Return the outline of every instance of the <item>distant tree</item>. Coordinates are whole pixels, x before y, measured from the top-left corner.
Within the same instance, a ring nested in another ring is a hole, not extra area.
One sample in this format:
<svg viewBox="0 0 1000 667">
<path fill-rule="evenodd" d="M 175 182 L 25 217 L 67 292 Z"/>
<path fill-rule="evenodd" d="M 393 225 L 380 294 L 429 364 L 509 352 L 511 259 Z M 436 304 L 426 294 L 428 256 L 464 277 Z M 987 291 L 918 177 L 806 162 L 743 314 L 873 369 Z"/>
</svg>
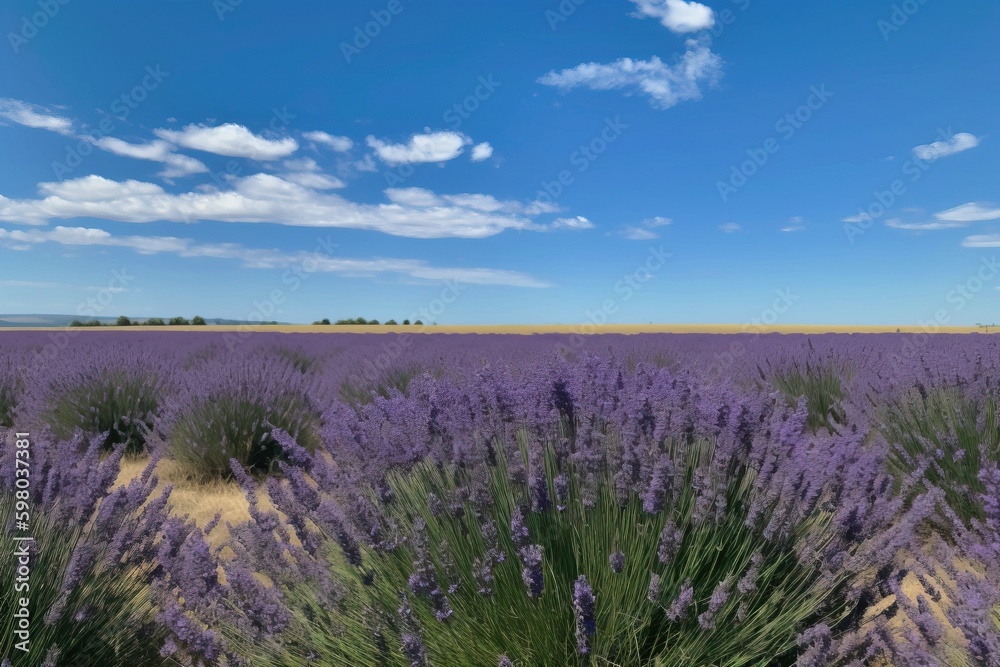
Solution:
<svg viewBox="0 0 1000 667">
<path fill-rule="evenodd" d="M 416 320 L 414 324 L 418 326 L 422 326 L 423 324 L 423 323 L 420 319 Z"/>
<path fill-rule="evenodd" d="M 404 319 L 402 323 L 404 325 L 410 325 L 410 320 L 408 319 Z"/>
<path fill-rule="evenodd" d="M 174 326 L 185 326 L 190 324 L 189 320 L 183 317 L 174 317 L 169 320 L 169 325 Z"/>
<path fill-rule="evenodd" d="M 132 326 L 132 321 L 127 317 L 123 315 L 116 320 L 115 326 L 123 327 Z"/>
<path fill-rule="evenodd" d="M 102 323 L 98 320 L 96 318 L 85 323 L 85 326 L 92 327 L 98 327 L 102 326 Z"/>
<path fill-rule="evenodd" d="M 207 325 L 206 321 L 203 317 L 199 316 L 196 316 L 192 318 L 191 323 L 193 325 Z"/>
<path fill-rule="evenodd" d="M 145 321 L 145 326 L 164 326 L 165 324 L 164 320 L 160 318 L 150 318 Z"/>
<path fill-rule="evenodd" d="M 314 325 L 330 325 L 331 323 L 329 319 L 327 318 L 321 319 L 323 320 L 313 322 Z"/>
<path fill-rule="evenodd" d="M 70 323 L 70 327 L 81 327 L 85 326 L 85 324 L 79 320 L 74 320 Z"/>
<path fill-rule="evenodd" d="M 373 319 L 369 321 L 368 320 L 367 324 L 372 325 L 379 325 L 380 323 L 377 319 Z"/>
<path fill-rule="evenodd" d="M 386 320 L 385 325 L 390 326 L 396 326 L 399 324 L 393 319 L 391 319 L 387 321 Z"/>
</svg>

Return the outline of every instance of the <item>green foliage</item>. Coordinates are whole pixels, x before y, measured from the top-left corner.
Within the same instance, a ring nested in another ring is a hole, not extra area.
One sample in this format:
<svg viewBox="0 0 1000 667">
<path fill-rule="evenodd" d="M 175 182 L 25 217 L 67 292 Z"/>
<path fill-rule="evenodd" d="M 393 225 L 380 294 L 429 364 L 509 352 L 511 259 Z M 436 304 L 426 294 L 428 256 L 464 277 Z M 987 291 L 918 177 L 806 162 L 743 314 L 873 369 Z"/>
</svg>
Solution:
<svg viewBox="0 0 1000 667">
<path fill-rule="evenodd" d="M 9 588 L 0 597 L 0 660 L 9 656 L 14 667 L 41 665 L 53 644 L 60 648 L 56 665 L 106 665 L 110 667 L 125 667 L 160 664 L 158 649 L 164 638 L 164 632 L 153 620 L 153 613 L 144 579 L 153 566 L 151 561 L 128 568 L 106 562 L 107 545 L 87 538 L 89 527 L 55 525 L 42 511 L 31 511 L 31 534 L 35 541 L 30 564 L 29 592 L 15 592 L 15 579 L 19 562 L 15 550 L 20 544 L 9 542 L 0 552 L 0 576 Z M 59 600 L 63 583 L 70 568 L 71 558 L 82 542 L 94 550 L 91 565 L 82 572 L 82 580 L 69 597 L 64 610 L 49 621 L 48 616 Z M 25 654 L 13 646 L 19 641 L 14 632 L 18 620 L 13 616 L 23 595 L 30 598 L 30 654 Z M 0 489 L 0 516 L 14 517 L 16 500 L 10 492 Z"/>
<path fill-rule="evenodd" d="M 160 318 L 150 318 L 145 321 L 144 326 L 164 326 L 165 324 L 164 320 Z"/>
<path fill-rule="evenodd" d="M 57 438 L 69 439 L 77 428 L 90 435 L 108 433 L 103 445 L 108 451 L 118 444 L 126 443 L 129 454 L 143 451 L 145 446 L 145 429 L 152 428 L 154 417 L 158 412 L 164 387 L 157 373 L 151 370 L 117 369 L 104 368 L 91 375 L 78 377 L 67 384 L 53 384 L 50 388 L 49 405 L 44 417 Z"/>
<path fill-rule="evenodd" d="M 402 323 L 402 324 L 406 326 L 410 325 L 410 320 L 408 319 L 404 319 Z"/>
<path fill-rule="evenodd" d="M 398 324 L 394 319 L 390 319 L 385 322 L 385 325 L 390 326 L 397 326 Z"/>
<path fill-rule="evenodd" d="M 200 326 L 207 325 L 206 320 L 202 317 L 197 315 L 192 318 L 191 323 L 193 325 Z"/>
<path fill-rule="evenodd" d="M 319 422 L 306 397 L 293 392 L 287 392 L 275 397 L 266 405 L 263 401 L 235 392 L 211 396 L 195 403 L 178 419 L 171 433 L 171 457 L 182 464 L 191 478 L 204 480 L 233 478 L 229 460 L 235 458 L 251 473 L 259 476 L 269 474 L 286 456 L 280 444 L 272 435 L 272 428 L 277 427 L 291 434 L 301 446 L 313 451 L 319 442 L 318 433 Z"/>
<path fill-rule="evenodd" d="M 586 509 L 576 474 L 570 468 L 568 497 L 563 508 L 525 514 L 532 541 L 543 548 L 544 592 L 536 600 L 527 596 L 516 545 L 511 541 L 509 528 L 514 509 L 531 504 L 526 485 L 512 483 L 501 460 L 485 481 L 494 504 L 481 512 L 496 523 L 506 558 L 494 567 L 493 594 L 482 595 L 474 569 L 489 547 L 472 503 L 461 504 L 462 510 L 430 511 L 429 493 L 447 501 L 475 482 L 466 470 L 426 462 L 405 473 L 391 473 L 387 479 L 395 494 L 385 509 L 402 529 L 423 521 L 427 531 L 389 551 L 362 547 L 362 566 L 348 566 L 331 551 L 329 561 L 333 574 L 345 587 L 337 609 L 322 607 L 315 591 L 306 586 L 286 586 L 285 598 L 295 613 L 292 630 L 280 644 L 247 645 L 253 664 L 300 665 L 310 653 L 322 664 L 374 664 L 403 667 L 411 664 L 403 655 L 397 610 L 406 591 L 432 665 L 495 665 L 502 654 L 521 665 L 689 665 L 764 666 L 794 664 L 797 632 L 820 613 L 832 623 L 845 616 L 850 606 L 842 594 L 843 581 L 823 581 L 813 566 L 798 559 L 792 544 L 768 540 L 745 524 L 753 490 L 753 474 L 744 468 L 726 491 L 727 510 L 722 520 L 694 522 L 693 472 L 711 459 L 714 444 L 698 440 L 683 461 L 672 443 L 665 443 L 687 475 L 679 501 L 658 514 L 648 514 L 634 493 L 624 505 L 616 498 L 614 481 L 608 473 L 598 480 L 595 506 Z M 596 595 L 596 633 L 590 640 L 590 655 L 581 655 L 576 647 L 573 583 L 584 574 Z M 454 615 L 440 622 L 430 601 L 408 589 L 422 542 L 434 567 L 437 585 L 446 593 Z M 659 535 L 668 520 L 677 524 L 684 535 L 679 551 L 665 566 L 658 558 Z M 726 579 L 733 593 L 715 616 L 713 632 L 700 628 L 698 615 L 706 611 L 715 588 Z M 694 588 L 694 605 L 683 619 L 671 621 L 666 612 L 682 587 L 689 581 Z M 753 590 L 737 594 L 737 583 L 749 569 L 756 553 L 762 559 Z M 829 529 L 828 515 L 799 526 L 798 534 Z M 608 556 L 618 550 L 626 556 L 623 571 L 614 573 Z M 550 447 L 546 463 L 548 487 L 553 494 L 554 457 Z M 661 591 L 651 600 L 647 598 L 652 574 L 661 577 Z M 368 499 L 381 503 L 373 492 Z"/>
<path fill-rule="evenodd" d="M 796 405 L 800 397 L 805 397 L 807 402 L 808 416 L 807 424 L 814 434 L 822 428 L 831 433 L 836 432 L 836 426 L 847 422 L 840 402 L 845 398 L 841 383 L 843 371 L 831 364 L 813 364 L 807 361 L 802 366 L 797 362 L 771 373 L 770 381 L 776 389 L 783 393 L 789 406 Z M 766 378 L 765 370 L 758 368 L 762 379 Z"/>
<path fill-rule="evenodd" d="M 423 372 L 419 366 L 411 365 L 389 369 L 378 380 L 368 381 L 355 377 L 350 377 L 344 380 L 339 390 L 339 394 L 342 400 L 350 405 L 359 406 L 365 405 L 371 402 L 377 397 L 388 398 L 395 392 L 405 394 L 412 380 Z"/>
<path fill-rule="evenodd" d="M 171 326 L 186 326 L 190 324 L 190 321 L 183 317 L 174 317 L 169 320 L 168 324 Z"/>
<path fill-rule="evenodd" d="M 923 468 L 926 482 L 943 490 L 948 504 L 967 524 L 972 519 L 983 520 L 985 516 L 980 494 L 985 490 L 979 476 L 983 459 L 1000 464 L 1000 430 L 996 400 L 990 395 L 977 400 L 965 396 L 958 389 L 936 389 L 929 392 L 912 392 L 882 409 L 876 426 L 892 447 L 889 464 L 900 479 L 910 476 L 918 466 Z"/>
<path fill-rule="evenodd" d="M 130 326 L 134 323 L 126 316 L 123 315 L 118 317 L 116 321 L 115 326 L 124 327 Z"/>
<path fill-rule="evenodd" d="M 420 319 L 416 320 L 414 324 L 417 326 L 422 326 L 423 324 L 423 323 Z"/>
<path fill-rule="evenodd" d="M 330 325 L 331 321 L 327 318 L 323 318 L 322 320 L 316 321 L 313 322 L 314 325 Z"/>
</svg>

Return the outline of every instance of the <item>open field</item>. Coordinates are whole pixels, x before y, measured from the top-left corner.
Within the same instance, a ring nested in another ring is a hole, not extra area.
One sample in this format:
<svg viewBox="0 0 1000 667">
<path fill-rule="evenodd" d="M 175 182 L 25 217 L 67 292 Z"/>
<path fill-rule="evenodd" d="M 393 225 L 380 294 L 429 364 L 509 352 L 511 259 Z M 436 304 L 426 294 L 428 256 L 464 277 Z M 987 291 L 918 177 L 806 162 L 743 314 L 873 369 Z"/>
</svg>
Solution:
<svg viewBox="0 0 1000 667">
<path fill-rule="evenodd" d="M 0 423 L 6 425 L 0 470 L 13 471 L 19 451 L 31 451 L 30 516 L 52 586 L 38 591 L 35 604 L 56 619 L 37 644 L 102 656 L 102 664 L 299 664 L 318 654 L 324 664 L 409 665 L 413 654 L 439 665 L 503 664 L 503 657 L 530 665 L 667 664 L 847 665 L 979 664 L 1000 636 L 1000 581 L 993 552 L 998 533 L 1000 431 L 995 398 L 1000 346 L 994 336 L 649 334 L 576 337 L 549 331 L 528 337 L 503 335 L 371 336 L 336 329 L 330 337 L 259 331 L 243 338 L 199 327 L 197 333 L 104 329 L 55 344 L 47 331 L 0 335 Z M 15 506 L 15 475 L 4 473 L 0 504 Z M 140 626 L 149 640 L 132 640 Z"/>
<path fill-rule="evenodd" d="M 446 334 L 513 334 L 520 335 L 543 334 L 734 334 L 738 333 L 761 334 L 775 333 L 784 334 L 823 334 L 827 333 L 850 334 L 901 333 L 913 334 L 936 333 L 944 334 L 999 333 L 1000 327 L 962 327 L 942 326 L 930 331 L 923 326 L 815 325 L 708 324 L 684 324 L 662 325 L 640 324 L 600 325 L 586 323 L 550 325 L 469 325 L 463 326 L 441 325 L 430 326 L 288 325 L 218 325 L 196 326 L 134 326 L 126 328 L 75 328 L 70 331 L 93 332 L 110 331 L 260 333 L 395 333 Z M 35 327 L 29 328 L 8 327 L 0 329 L 0 336 L 5 332 L 48 331 L 64 331 L 68 329 Z"/>
</svg>

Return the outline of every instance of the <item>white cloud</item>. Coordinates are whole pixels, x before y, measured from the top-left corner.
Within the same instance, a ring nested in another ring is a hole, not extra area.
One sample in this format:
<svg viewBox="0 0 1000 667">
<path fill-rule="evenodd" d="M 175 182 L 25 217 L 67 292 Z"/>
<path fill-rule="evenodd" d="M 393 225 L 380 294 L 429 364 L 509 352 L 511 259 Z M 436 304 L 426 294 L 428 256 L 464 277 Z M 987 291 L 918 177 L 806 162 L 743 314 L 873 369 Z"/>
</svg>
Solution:
<svg viewBox="0 0 1000 667">
<path fill-rule="evenodd" d="M 474 146 L 471 155 L 471 161 L 478 162 L 486 160 L 493 156 L 494 149 L 487 141 Z"/>
<path fill-rule="evenodd" d="M 789 224 L 782 228 L 781 231 L 785 233 L 792 233 L 806 230 L 806 228 L 803 222 L 803 218 L 799 216 L 795 216 L 789 219 Z"/>
<path fill-rule="evenodd" d="M 593 229 L 594 225 L 590 220 L 583 216 L 577 216 L 568 218 L 559 218 L 546 226 L 547 229 L 554 230 L 566 229 L 573 230 L 586 230 Z"/>
<path fill-rule="evenodd" d="M 720 226 L 720 228 L 724 233 L 730 234 L 735 233 L 741 230 L 743 228 L 737 223 L 726 223 Z"/>
<path fill-rule="evenodd" d="M 49 242 L 71 246 L 99 246 L 127 248 L 144 255 L 170 253 L 185 257 L 199 257 L 238 260 L 244 267 L 258 269 L 286 268 L 308 260 L 314 272 L 334 273 L 355 277 L 366 277 L 384 274 L 397 274 L 408 278 L 429 281 L 453 280 L 467 284 L 494 285 L 531 288 L 543 288 L 551 285 L 547 282 L 521 272 L 486 268 L 438 267 L 421 260 L 386 258 L 360 259 L 342 258 L 314 253 L 289 253 L 276 250 L 250 248 L 234 243 L 200 244 L 190 239 L 172 237 L 116 236 L 104 230 L 92 228 L 59 226 L 51 230 L 12 230 L 0 229 L 0 246 L 23 245 L 35 245 Z"/>
<path fill-rule="evenodd" d="M 870 215 L 866 213 L 860 213 L 855 215 L 846 217 L 842 219 L 842 222 L 851 223 L 858 223 L 867 222 L 872 219 Z"/>
<path fill-rule="evenodd" d="M 945 221 L 966 222 L 971 222 L 986 221 L 1000 219 L 1000 207 L 997 207 L 981 203 L 969 203 L 938 213 L 934 216 L 939 220 Z"/>
<path fill-rule="evenodd" d="M 934 231 L 951 229 L 964 227 L 970 224 L 966 222 L 948 221 L 917 223 L 907 223 L 898 218 L 887 219 L 885 225 L 891 228 L 912 231 Z"/>
<path fill-rule="evenodd" d="M 373 136 L 368 136 L 366 140 L 368 146 L 375 150 L 376 155 L 385 163 L 391 165 L 418 163 L 428 163 L 449 161 L 459 156 L 463 151 L 464 147 L 472 143 L 470 138 L 461 133 L 449 131 L 432 132 L 428 131 L 422 134 L 414 134 L 406 144 L 393 144 L 385 142 Z"/>
<path fill-rule="evenodd" d="M 959 133 L 946 140 L 938 141 L 928 145 L 923 145 L 915 147 L 912 152 L 918 158 L 925 161 L 932 161 L 952 155 L 974 148 L 979 145 L 980 141 L 978 137 L 968 133 Z"/>
<path fill-rule="evenodd" d="M 706 5 L 696 2 L 687 2 L 683 0 L 630 0 L 637 5 L 637 10 L 633 15 L 640 18 L 645 17 L 651 17 L 659 19 L 664 26 L 676 33 L 684 33 L 695 32 L 710 28 L 714 25 L 714 11 Z"/>
<path fill-rule="evenodd" d="M 378 168 L 376 162 L 371 154 L 367 154 L 362 159 L 355 162 L 354 164 L 354 168 L 361 172 L 376 172 Z"/>
<path fill-rule="evenodd" d="M 65 135 L 71 135 L 73 131 L 73 122 L 69 119 L 54 114 L 39 106 L 26 103 L 22 101 L 8 98 L 0 98 L 0 118 L 28 127 L 48 130 L 54 132 Z"/>
<path fill-rule="evenodd" d="M 40 183 L 38 189 L 41 194 L 73 202 L 100 202 L 129 199 L 141 196 L 163 194 L 164 190 L 159 185 L 132 180 L 121 182 L 111 180 L 95 175 L 57 182 Z"/>
<path fill-rule="evenodd" d="M 318 164 L 310 158 L 297 159 L 284 161 L 282 165 L 287 171 L 283 174 L 284 179 L 307 188 L 318 190 L 339 189 L 347 186 L 341 179 L 323 173 Z"/>
<path fill-rule="evenodd" d="M 986 235 L 974 235 L 966 237 L 962 242 L 962 246 L 972 248 L 991 248 L 1000 247 L 1000 234 L 988 234 Z"/>
<path fill-rule="evenodd" d="M 231 157 L 240 157 L 266 161 L 278 159 L 294 153 L 298 148 L 297 142 L 292 138 L 268 139 L 253 133 L 242 125 L 228 123 L 214 127 L 203 125 L 189 125 L 180 130 L 157 129 L 153 132 L 159 137 L 183 147 Z"/>
<path fill-rule="evenodd" d="M 668 65 L 655 56 L 648 60 L 636 60 L 625 58 L 608 64 L 586 63 L 559 72 L 551 71 L 537 80 L 540 83 L 566 90 L 580 87 L 601 91 L 622 89 L 639 92 L 650 97 L 652 106 L 662 109 L 668 109 L 684 101 L 701 99 L 702 95 L 701 85 L 714 85 L 721 76 L 723 62 L 720 56 L 712 52 L 705 41 L 688 40 L 686 51 L 674 65 Z"/>
<path fill-rule="evenodd" d="M 659 238 L 659 235 L 649 229 L 633 226 L 629 226 L 623 230 L 622 235 L 629 240 L 651 240 Z"/>
<path fill-rule="evenodd" d="M 664 216 L 655 216 L 643 220 L 637 225 L 626 226 L 620 233 L 624 238 L 631 240 L 650 240 L 659 238 L 659 234 L 652 230 L 673 224 L 673 220 Z"/>
<path fill-rule="evenodd" d="M 331 192 L 321 192 L 272 174 L 259 173 L 250 176 L 230 178 L 231 189 L 222 191 L 212 188 L 169 194 L 155 184 L 135 181 L 116 182 L 97 176 L 40 184 L 38 189 L 45 198 L 14 200 L 0 196 L 0 221 L 38 225 L 53 219 L 89 217 L 122 222 L 143 223 L 158 221 L 189 222 L 201 220 L 240 223 L 270 223 L 294 226 L 364 229 L 413 238 L 482 238 L 495 235 L 509 229 L 526 230 L 539 229 L 532 217 L 555 210 L 550 203 L 501 201 L 483 194 L 423 195 L 432 204 L 415 205 L 416 192 L 412 189 L 387 191 L 388 204 L 358 204 Z"/>
<path fill-rule="evenodd" d="M 353 146 L 353 141 L 349 138 L 345 136 L 335 136 L 322 131 L 312 131 L 303 133 L 304 138 L 310 141 L 327 146 L 336 152 L 347 152 L 351 150 Z"/>
<path fill-rule="evenodd" d="M 127 157 L 164 163 L 166 167 L 159 175 L 164 178 L 177 178 L 193 174 L 209 172 L 207 166 L 193 158 L 173 152 L 174 147 L 171 143 L 161 140 L 156 140 L 143 144 L 132 144 L 114 137 L 106 136 L 92 141 L 96 146 L 108 152 Z"/>
</svg>

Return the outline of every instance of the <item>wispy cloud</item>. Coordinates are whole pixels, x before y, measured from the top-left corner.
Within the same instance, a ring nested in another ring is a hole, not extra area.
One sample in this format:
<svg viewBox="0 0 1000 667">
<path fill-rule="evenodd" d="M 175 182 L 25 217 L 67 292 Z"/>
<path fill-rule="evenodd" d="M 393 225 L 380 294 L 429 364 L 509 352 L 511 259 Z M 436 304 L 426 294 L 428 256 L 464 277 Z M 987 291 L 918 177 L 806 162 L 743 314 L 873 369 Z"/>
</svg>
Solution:
<svg viewBox="0 0 1000 667">
<path fill-rule="evenodd" d="M 676 33 L 687 33 L 701 31 L 712 27 L 715 21 L 713 9 L 705 5 L 697 2 L 687 2 L 683 0 L 630 0 L 638 6 L 633 15 L 640 18 L 645 17 L 650 17 L 659 19 L 663 26 Z"/>
<path fill-rule="evenodd" d="M 714 85 L 721 78 L 723 62 L 720 56 L 711 51 L 706 41 L 688 40 L 686 52 L 672 65 L 664 63 L 659 57 L 654 56 L 648 60 L 634 60 L 626 57 L 608 64 L 587 63 L 559 71 L 551 71 L 538 79 L 538 83 L 566 90 L 581 87 L 599 91 L 624 90 L 628 93 L 638 92 L 649 97 L 653 107 L 661 109 L 668 109 L 685 101 L 701 99 L 703 86 Z"/>
<path fill-rule="evenodd" d="M 189 175 L 208 172 L 208 167 L 198 160 L 175 152 L 172 144 L 163 140 L 156 140 L 143 144 L 132 144 L 114 137 L 106 136 L 92 141 L 96 146 L 108 152 L 136 159 L 160 162 L 166 165 L 163 171 L 159 175 L 165 179 L 177 178 Z"/>
<path fill-rule="evenodd" d="M 125 248 L 146 255 L 169 253 L 191 258 L 195 257 L 237 260 L 246 268 L 259 269 L 285 268 L 307 262 L 314 272 L 340 274 L 350 277 L 369 277 L 387 274 L 396 274 L 407 278 L 428 281 L 455 280 L 466 284 L 495 285 L 530 288 L 542 288 L 552 286 L 548 282 L 521 272 L 477 267 L 449 267 L 435 266 L 425 261 L 412 259 L 380 258 L 363 259 L 335 257 L 323 254 L 249 248 L 237 243 L 199 243 L 186 238 L 148 236 L 116 236 L 102 229 L 58 226 L 50 230 L 14 230 L 0 229 L 0 247 L 11 244 L 30 245 L 53 243 L 71 246 L 99 246 Z"/>
<path fill-rule="evenodd" d="M 983 203 L 968 203 L 936 214 L 935 217 L 939 220 L 961 222 L 973 222 L 986 221 L 1000 219 L 1000 208 L 994 205 Z"/>
<path fill-rule="evenodd" d="M 798 216 L 790 218 L 789 223 L 780 230 L 785 233 L 793 233 L 803 231 L 805 231 L 806 227 L 803 223 L 803 218 Z"/>
<path fill-rule="evenodd" d="M 303 137 L 310 141 L 327 146 L 336 152 L 347 152 L 351 150 L 354 144 L 352 140 L 345 136 L 335 136 L 322 131 L 312 131 L 303 133 Z"/>
<path fill-rule="evenodd" d="M 738 232 L 742 229 L 741 225 L 737 223 L 726 223 L 720 226 L 720 228 L 724 233 L 730 234 Z"/>
<path fill-rule="evenodd" d="M 644 241 L 659 238 L 659 233 L 655 230 L 672 224 L 673 220 L 664 216 L 655 216 L 655 217 L 644 219 L 637 225 L 630 225 L 623 228 L 619 234 L 629 240 Z"/>
<path fill-rule="evenodd" d="M 72 135 L 74 126 L 73 121 L 67 118 L 57 115 L 41 106 L 34 105 L 18 100 L 7 98 L 0 98 L 0 118 L 28 127 L 42 129 L 65 135 Z"/>
<path fill-rule="evenodd" d="M 980 144 L 980 138 L 968 133 L 956 133 L 949 138 L 926 145 L 916 146 L 912 151 L 915 157 L 925 161 L 933 161 L 974 148 Z"/>
</svg>

